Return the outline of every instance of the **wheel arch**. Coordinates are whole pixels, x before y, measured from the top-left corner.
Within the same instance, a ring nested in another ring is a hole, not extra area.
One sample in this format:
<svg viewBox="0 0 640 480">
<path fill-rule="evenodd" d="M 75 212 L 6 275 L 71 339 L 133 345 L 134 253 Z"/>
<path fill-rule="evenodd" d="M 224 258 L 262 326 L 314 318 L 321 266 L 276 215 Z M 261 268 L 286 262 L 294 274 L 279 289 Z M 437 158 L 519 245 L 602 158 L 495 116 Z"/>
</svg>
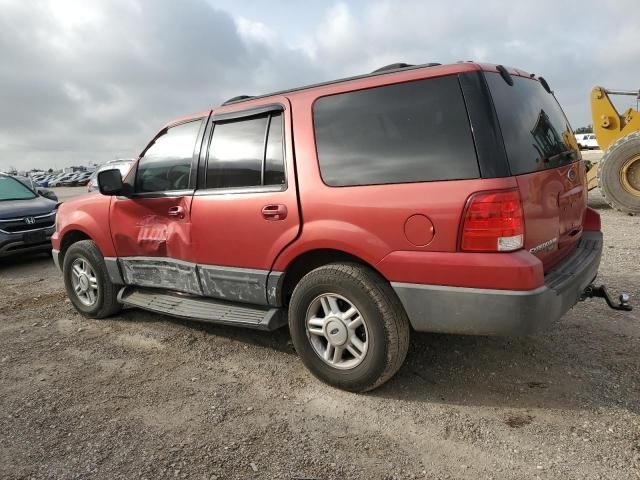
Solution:
<svg viewBox="0 0 640 480">
<path fill-rule="evenodd" d="M 79 229 L 72 229 L 64 233 L 65 234 L 61 237 L 60 246 L 60 264 L 63 265 L 64 257 L 68 249 L 74 244 L 80 241 L 85 240 L 94 240 L 91 236 L 84 231 Z"/>
<path fill-rule="evenodd" d="M 277 300 L 279 305 L 287 305 L 295 287 L 298 283 L 305 275 L 318 267 L 332 263 L 343 262 L 357 263 L 369 267 L 383 278 L 385 278 L 382 274 L 375 266 L 358 256 L 344 250 L 329 248 L 315 248 L 301 253 L 292 259 L 285 268 L 279 282 L 280 286 L 276 295 Z"/>
</svg>

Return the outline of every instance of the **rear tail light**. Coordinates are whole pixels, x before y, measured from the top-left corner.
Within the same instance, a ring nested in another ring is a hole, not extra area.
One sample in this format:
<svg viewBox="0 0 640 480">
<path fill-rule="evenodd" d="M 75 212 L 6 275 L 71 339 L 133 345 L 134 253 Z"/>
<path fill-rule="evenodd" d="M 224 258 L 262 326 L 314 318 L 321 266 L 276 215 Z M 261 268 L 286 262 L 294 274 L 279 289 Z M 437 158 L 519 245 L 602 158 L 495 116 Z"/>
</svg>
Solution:
<svg viewBox="0 0 640 480">
<path fill-rule="evenodd" d="M 505 252 L 518 250 L 524 246 L 524 226 L 522 206 L 518 190 L 504 190 L 492 192 L 482 192 L 474 194 L 468 200 L 463 219 L 462 232 L 460 245 L 462 251 L 477 252 Z"/>
</svg>

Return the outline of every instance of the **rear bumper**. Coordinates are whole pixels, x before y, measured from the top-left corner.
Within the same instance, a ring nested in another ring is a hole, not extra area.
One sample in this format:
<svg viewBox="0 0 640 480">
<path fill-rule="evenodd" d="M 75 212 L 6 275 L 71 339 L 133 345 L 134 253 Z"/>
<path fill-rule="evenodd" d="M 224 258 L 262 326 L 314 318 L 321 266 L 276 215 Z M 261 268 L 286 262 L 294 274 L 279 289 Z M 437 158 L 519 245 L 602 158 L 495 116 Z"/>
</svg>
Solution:
<svg viewBox="0 0 640 480">
<path fill-rule="evenodd" d="M 536 332 L 555 322 L 577 303 L 583 291 L 596 278 L 602 251 L 602 232 L 584 232 L 574 252 L 545 276 L 545 284 L 533 290 L 521 291 L 485 289 L 399 283 L 391 283 L 408 315 L 413 328 L 418 331 L 479 335 L 524 335 Z"/>
</svg>

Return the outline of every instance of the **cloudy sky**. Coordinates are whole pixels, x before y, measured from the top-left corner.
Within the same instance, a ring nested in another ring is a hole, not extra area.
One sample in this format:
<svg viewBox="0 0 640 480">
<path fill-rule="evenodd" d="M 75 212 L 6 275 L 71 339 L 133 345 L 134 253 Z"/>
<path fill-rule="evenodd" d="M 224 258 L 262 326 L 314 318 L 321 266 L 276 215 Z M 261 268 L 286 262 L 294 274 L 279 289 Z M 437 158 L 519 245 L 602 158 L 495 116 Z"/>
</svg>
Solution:
<svg viewBox="0 0 640 480">
<path fill-rule="evenodd" d="M 272 0 L 0 0 L 0 168 L 60 167 L 73 164 L 100 163 L 112 158 L 135 156 L 154 133 L 171 118 L 194 111 L 206 110 L 237 94 L 256 94 L 366 72 L 393 62 L 421 63 L 472 60 L 513 65 L 546 77 L 575 127 L 590 123 L 589 91 L 596 83 L 612 88 L 640 88 L 639 0 L 581 1 L 459 0 L 455 2 L 437 2 L 424 0 L 316 1 Z"/>
</svg>

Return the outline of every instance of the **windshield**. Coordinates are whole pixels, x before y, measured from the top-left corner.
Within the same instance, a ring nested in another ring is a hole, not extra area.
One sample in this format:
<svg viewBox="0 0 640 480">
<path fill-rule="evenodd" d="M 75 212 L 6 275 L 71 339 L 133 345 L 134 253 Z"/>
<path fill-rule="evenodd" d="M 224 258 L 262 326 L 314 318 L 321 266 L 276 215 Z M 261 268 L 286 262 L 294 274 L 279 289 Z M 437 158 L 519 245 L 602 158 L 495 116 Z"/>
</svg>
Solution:
<svg viewBox="0 0 640 480">
<path fill-rule="evenodd" d="M 547 92 L 538 80 L 514 76 L 514 84 L 510 87 L 498 73 L 487 73 L 486 78 L 491 92 L 498 117 L 512 174 L 516 175 L 563 166 L 578 159 L 577 146 L 573 132 L 560 106 L 553 95 Z"/>
<path fill-rule="evenodd" d="M 32 199 L 36 197 L 33 191 L 28 188 L 20 182 L 12 177 L 0 176 L 0 201 Z"/>
</svg>

